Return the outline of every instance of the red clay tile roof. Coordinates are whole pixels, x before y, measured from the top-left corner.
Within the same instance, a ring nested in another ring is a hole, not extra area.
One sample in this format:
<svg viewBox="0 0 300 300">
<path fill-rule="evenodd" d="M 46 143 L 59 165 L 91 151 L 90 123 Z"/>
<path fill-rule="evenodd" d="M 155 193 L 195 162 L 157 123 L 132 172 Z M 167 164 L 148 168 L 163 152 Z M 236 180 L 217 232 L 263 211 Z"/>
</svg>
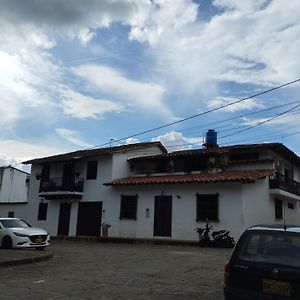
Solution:
<svg viewBox="0 0 300 300">
<path fill-rule="evenodd" d="M 196 183 L 203 183 L 226 182 L 235 182 L 252 183 L 259 179 L 269 176 L 273 175 L 274 170 L 269 169 L 265 170 L 246 170 L 224 171 L 216 173 L 205 173 L 185 175 L 172 175 L 156 176 L 134 177 L 123 178 L 114 180 L 103 184 L 107 186 L 110 185 L 114 186 L 125 185 L 139 185 L 162 184 L 173 184 Z"/>
<path fill-rule="evenodd" d="M 146 142 L 144 143 L 139 143 L 123 145 L 111 147 L 82 150 L 57 155 L 29 160 L 22 163 L 25 164 L 29 164 L 48 163 L 53 162 L 66 161 L 74 159 L 104 155 L 120 152 L 134 150 L 153 145 L 157 145 L 165 154 L 167 152 L 166 148 L 159 142 Z"/>
</svg>

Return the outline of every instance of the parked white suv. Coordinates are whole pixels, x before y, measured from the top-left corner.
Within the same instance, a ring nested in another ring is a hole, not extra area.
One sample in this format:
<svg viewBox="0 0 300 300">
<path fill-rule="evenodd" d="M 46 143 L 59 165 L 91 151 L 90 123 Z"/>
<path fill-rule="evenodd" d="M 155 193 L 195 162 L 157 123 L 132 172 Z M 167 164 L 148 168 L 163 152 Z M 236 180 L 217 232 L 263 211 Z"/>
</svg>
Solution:
<svg viewBox="0 0 300 300">
<path fill-rule="evenodd" d="M 16 218 L 0 218 L 0 244 L 2 248 L 36 248 L 37 250 L 41 250 L 45 248 L 45 247 L 49 245 L 50 237 L 48 233 L 44 230 L 40 228 L 33 227 L 23 220 Z"/>
</svg>

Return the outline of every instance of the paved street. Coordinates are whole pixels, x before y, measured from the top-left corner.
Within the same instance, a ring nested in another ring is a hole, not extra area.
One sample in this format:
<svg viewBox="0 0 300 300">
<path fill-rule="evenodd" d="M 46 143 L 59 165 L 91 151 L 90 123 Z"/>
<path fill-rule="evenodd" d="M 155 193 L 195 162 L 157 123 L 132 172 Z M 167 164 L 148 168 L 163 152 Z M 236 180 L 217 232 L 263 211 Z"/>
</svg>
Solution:
<svg viewBox="0 0 300 300">
<path fill-rule="evenodd" d="M 102 299 L 116 300 L 127 299 L 156 300 L 181 299 L 223 300 L 222 292 L 223 280 L 223 267 L 231 252 L 231 249 L 208 249 L 186 246 L 163 246 L 143 244 L 134 245 L 124 244 L 109 244 L 63 241 L 54 241 L 49 249 L 55 253 L 53 259 L 48 261 L 12 267 L 1 267 L 0 284 L 1 293 L 0 299 L 28 299 L 32 300 L 39 299 Z"/>
</svg>

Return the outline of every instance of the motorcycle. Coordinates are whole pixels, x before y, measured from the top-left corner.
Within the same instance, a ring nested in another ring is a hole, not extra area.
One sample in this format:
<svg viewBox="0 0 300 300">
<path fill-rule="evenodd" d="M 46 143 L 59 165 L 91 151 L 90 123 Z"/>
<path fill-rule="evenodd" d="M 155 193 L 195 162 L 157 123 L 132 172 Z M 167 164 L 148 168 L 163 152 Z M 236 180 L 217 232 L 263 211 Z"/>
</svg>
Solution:
<svg viewBox="0 0 300 300">
<path fill-rule="evenodd" d="M 208 224 L 208 220 L 204 228 L 197 227 L 196 229 L 195 229 L 199 236 L 199 246 L 221 247 L 224 248 L 232 248 L 236 245 L 235 244 L 234 238 L 229 235 L 231 231 L 227 230 L 214 231 L 211 233 L 212 229 L 213 231 L 213 226 Z"/>
</svg>

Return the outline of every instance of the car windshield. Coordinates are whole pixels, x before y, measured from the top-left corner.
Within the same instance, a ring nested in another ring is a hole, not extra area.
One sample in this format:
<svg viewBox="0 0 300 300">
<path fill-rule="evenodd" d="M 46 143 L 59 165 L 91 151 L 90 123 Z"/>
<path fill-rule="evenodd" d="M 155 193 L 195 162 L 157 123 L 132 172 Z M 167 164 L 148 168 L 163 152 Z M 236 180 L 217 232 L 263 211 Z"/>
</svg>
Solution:
<svg viewBox="0 0 300 300">
<path fill-rule="evenodd" d="M 267 231 L 261 232 L 249 231 L 244 242 L 242 246 L 237 253 L 237 258 L 248 261 L 277 264 L 293 266 L 300 267 L 300 235 L 299 233 Z"/>
<path fill-rule="evenodd" d="M 1 220 L 1 223 L 4 228 L 26 228 L 30 227 L 30 225 L 24 221 L 23 220 L 13 219 L 8 219 L 4 220 Z"/>
</svg>

